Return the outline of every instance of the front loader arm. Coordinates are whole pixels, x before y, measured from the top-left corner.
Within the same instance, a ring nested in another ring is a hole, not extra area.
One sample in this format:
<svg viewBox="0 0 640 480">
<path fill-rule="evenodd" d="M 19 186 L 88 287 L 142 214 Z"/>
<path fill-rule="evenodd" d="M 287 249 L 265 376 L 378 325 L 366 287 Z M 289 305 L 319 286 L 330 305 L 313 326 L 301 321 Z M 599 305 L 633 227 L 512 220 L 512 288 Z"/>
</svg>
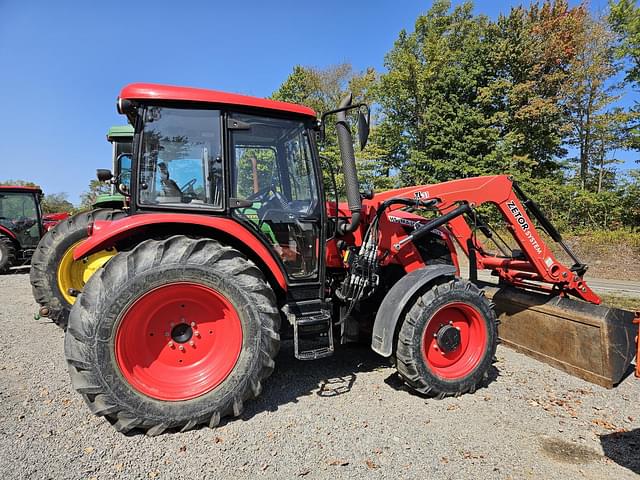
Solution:
<svg viewBox="0 0 640 480">
<path fill-rule="evenodd" d="M 591 290 L 582 277 L 586 268 L 563 242 L 559 234 L 531 200 L 527 199 L 510 177 L 499 175 L 461 179 L 434 185 L 402 189 L 401 194 L 404 198 L 427 199 L 438 199 L 435 208 L 444 216 L 457 215 L 447 221 L 447 227 L 472 262 L 474 258 L 477 269 L 491 269 L 504 282 L 512 285 L 549 291 L 555 289 L 562 295 L 570 294 L 594 304 L 600 304 L 600 298 Z M 498 256 L 487 253 L 460 211 L 460 205 L 467 205 L 472 209 L 486 203 L 492 203 L 498 208 L 507 223 L 507 227 L 522 251 L 524 257 Z M 534 213 L 539 222 L 554 240 L 561 243 L 576 263 L 571 269 L 559 261 L 540 236 L 530 217 L 530 212 Z M 528 206 L 529 213 L 523 202 Z"/>
</svg>

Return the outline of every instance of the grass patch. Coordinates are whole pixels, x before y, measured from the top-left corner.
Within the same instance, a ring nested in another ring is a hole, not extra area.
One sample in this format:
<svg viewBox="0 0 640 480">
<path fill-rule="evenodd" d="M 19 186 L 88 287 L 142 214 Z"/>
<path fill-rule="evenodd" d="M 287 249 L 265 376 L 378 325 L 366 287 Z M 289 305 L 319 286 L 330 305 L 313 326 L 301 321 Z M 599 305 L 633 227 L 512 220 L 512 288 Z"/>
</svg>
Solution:
<svg viewBox="0 0 640 480">
<path fill-rule="evenodd" d="M 599 294 L 602 300 L 602 304 L 607 306 L 619 308 L 632 311 L 640 311 L 640 298 L 636 297 L 625 296 L 613 294 Z"/>
</svg>

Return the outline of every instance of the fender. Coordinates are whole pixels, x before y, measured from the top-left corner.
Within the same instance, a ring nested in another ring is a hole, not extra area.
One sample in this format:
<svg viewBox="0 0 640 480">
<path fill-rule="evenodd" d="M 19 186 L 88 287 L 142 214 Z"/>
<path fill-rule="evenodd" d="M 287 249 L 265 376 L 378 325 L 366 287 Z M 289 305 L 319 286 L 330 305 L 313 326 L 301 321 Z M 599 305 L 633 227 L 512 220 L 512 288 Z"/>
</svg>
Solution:
<svg viewBox="0 0 640 480">
<path fill-rule="evenodd" d="M 74 249 L 73 256 L 74 260 L 78 260 L 92 253 L 113 246 L 119 241 L 152 225 L 196 225 L 210 228 L 217 233 L 236 238 L 241 242 L 264 263 L 280 287 L 285 291 L 287 290 L 286 277 L 281 267 L 274 257 L 273 252 L 263 245 L 253 232 L 236 221 L 226 218 L 201 215 L 176 213 L 150 213 L 133 215 L 113 221 L 96 220 L 90 228 L 91 233 L 89 237 Z"/>
<path fill-rule="evenodd" d="M 16 234 L 7 228 L 1 225 L 0 226 L 0 234 L 4 234 L 9 237 L 15 241 L 17 241 L 17 237 Z"/>
<path fill-rule="evenodd" d="M 373 329 L 371 349 L 385 357 L 391 356 L 393 349 L 393 342 L 397 324 L 411 299 L 428 284 L 441 277 L 454 277 L 457 273 L 456 267 L 452 265 L 429 265 L 425 267 L 411 271 L 398 281 L 388 292 L 384 298 L 377 312 Z"/>
</svg>

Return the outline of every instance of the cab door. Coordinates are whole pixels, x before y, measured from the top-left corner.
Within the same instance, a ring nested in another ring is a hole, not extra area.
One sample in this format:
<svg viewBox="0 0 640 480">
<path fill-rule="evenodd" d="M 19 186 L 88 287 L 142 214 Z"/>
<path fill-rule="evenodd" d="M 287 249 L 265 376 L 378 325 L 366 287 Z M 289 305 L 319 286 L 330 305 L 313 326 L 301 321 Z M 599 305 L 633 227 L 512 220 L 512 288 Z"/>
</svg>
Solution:
<svg viewBox="0 0 640 480">
<path fill-rule="evenodd" d="M 230 167 L 230 195 L 239 207 L 232 210 L 234 216 L 259 234 L 271 247 L 286 271 L 290 284 L 312 284 L 319 285 L 323 276 L 323 267 L 321 247 L 324 237 L 322 192 L 319 182 L 318 162 L 315 156 L 308 123 L 302 120 L 278 118 L 240 113 L 231 113 L 227 122 L 230 142 L 228 152 Z M 313 297 L 320 298 L 321 293 L 314 291 Z"/>
</svg>

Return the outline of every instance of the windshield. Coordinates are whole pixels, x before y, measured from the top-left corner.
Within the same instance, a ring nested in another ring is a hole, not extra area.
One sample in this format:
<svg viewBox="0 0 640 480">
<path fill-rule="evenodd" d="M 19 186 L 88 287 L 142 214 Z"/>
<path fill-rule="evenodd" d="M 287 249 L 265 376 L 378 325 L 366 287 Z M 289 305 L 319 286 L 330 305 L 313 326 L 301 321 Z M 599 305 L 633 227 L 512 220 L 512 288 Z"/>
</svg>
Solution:
<svg viewBox="0 0 640 480">
<path fill-rule="evenodd" d="M 16 193 L 0 192 L 0 224 L 14 233 L 18 237 L 20 244 L 27 247 L 36 245 L 40 235 L 40 226 L 38 220 L 38 210 L 35 195 L 30 193 L 14 192 Z"/>
<path fill-rule="evenodd" d="M 184 208 L 221 207 L 223 190 L 220 121 L 220 112 L 213 110 L 195 110 L 154 107 L 148 107 L 145 113 L 145 123 L 142 140 L 142 155 L 139 182 L 139 203 L 150 205 L 159 204 Z"/>
</svg>

